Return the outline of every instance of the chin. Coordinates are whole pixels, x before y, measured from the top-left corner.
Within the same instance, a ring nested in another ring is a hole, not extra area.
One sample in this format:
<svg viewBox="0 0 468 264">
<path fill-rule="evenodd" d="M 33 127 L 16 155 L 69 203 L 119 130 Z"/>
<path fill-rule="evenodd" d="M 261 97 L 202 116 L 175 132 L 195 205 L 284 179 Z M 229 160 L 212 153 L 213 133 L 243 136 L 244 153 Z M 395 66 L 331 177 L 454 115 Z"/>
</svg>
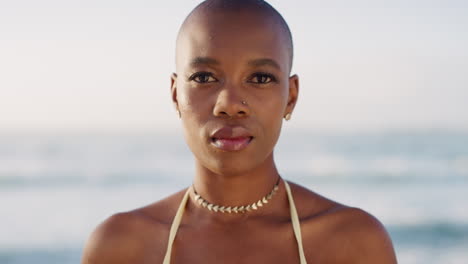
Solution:
<svg viewBox="0 0 468 264">
<path fill-rule="evenodd" d="M 248 172 L 253 170 L 256 167 L 254 162 L 251 160 L 248 161 L 244 159 L 236 161 L 237 160 L 232 159 L 230 160 L 211 160 L 210 164 L 207 166 L 203 166 L 206 168 L 216 174 L 226 176 L 234 176 L 244 174 Z"/>
</svg>

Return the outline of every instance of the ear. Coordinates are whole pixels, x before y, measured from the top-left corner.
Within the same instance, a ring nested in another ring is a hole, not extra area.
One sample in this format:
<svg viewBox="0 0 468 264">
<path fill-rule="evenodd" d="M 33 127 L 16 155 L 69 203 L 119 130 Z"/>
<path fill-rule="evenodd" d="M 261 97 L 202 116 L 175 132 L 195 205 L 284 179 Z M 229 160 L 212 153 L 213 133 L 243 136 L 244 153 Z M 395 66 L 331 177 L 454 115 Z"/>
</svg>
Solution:
<svg viewBox="0 0 468 264">
<path fill-rule="evenodd" d="M 175 107 L 176 111 L 179 111 L 177 96 L 177 75 L 176 73 L 172 73 L 171 76 L 171 95 L 172 101 Z"/>
<path fill-rule="evenodd" d="M 284 115 L 289 114 L 287 113 L 292 114 L 293 111 L 297 102 L 299 90 L 299 78 L 296 74 L 290 77 L 289 78 L 289 89 L 287 105 L 285 111 Z"/>
</svg>

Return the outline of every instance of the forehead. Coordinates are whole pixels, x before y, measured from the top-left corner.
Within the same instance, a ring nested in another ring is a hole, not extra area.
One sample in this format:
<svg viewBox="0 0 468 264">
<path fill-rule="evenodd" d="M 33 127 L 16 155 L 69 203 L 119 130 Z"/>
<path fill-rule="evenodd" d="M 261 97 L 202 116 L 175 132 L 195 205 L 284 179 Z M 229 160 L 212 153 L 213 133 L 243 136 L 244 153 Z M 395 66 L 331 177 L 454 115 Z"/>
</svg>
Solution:
<svg viewBox="0 0 468 264">
<path fill-rule="evenodd" d="M 256 59 L 270 59 L 275 61 L 280 67 L 282 71 L 288 71 L 289 63 L 289 54 L 286 37 L 284 31 L 277 21 L 265 15 L 256 14 L 252 12 L 241 11 L 237 12 L 218 12 L 201 15 L 191 18 L 182 29 L 177 42 L 177 49 L 176 60 L 178 70 L 190 66 L 190 61 L 198 57 L 209 57 L 215 59 L 221 63 L 242 63 Z"/>
</svg>

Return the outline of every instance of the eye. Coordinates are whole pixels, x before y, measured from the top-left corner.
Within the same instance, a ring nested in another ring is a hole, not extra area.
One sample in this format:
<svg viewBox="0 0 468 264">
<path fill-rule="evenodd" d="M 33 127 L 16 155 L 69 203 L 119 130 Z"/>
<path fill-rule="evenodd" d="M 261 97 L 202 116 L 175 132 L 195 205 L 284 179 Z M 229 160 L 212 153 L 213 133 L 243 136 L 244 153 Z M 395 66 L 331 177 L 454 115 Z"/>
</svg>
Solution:
<svg viewBox="0 0 468 264">
<path fill-rule="evenodd" d="M 257 84 L 266 84 L 272 82 L 276 82 L 276 78 L 272 75 L 267 73 L 256 73 L 252 75 L 249 81 L 249 82 Z"/>
<path fill-rule="evenodd" d="M 189 77 L 189 81 L 194 81 L 198 83 L 208 83 L 217 81 L 213 76 L 213 74 L 209 72 L 198 72 L 196 73 L 195 73 Z"/>
</svg>

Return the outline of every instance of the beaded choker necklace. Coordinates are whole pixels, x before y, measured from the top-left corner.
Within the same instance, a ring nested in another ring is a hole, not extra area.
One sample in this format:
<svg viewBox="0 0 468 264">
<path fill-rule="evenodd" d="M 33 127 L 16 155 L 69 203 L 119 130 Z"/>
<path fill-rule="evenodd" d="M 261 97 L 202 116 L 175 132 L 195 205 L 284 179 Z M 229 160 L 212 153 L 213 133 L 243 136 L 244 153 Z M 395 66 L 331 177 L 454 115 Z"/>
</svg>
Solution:
<svg viewBox="0 0 468 264">
<path fill-rule="evenodd" d="M 195 201 L 203 207 L 211 211 L 225 213 L 245 213 L 253 210 L 257 210 L 265 204 L 267 204 L 269 200 L 271 200 L 273 196 L 277 191 L 279 187 L 280 177 L 279 177 L 276 183 L 271 191 L 265 196 L 256 202 L 245 206 L 222 206 L 213 204 L 209 202 L 199 195 L 196 191 L 194 186 L 192 186 L 195 196 Z"/>
</svg>

